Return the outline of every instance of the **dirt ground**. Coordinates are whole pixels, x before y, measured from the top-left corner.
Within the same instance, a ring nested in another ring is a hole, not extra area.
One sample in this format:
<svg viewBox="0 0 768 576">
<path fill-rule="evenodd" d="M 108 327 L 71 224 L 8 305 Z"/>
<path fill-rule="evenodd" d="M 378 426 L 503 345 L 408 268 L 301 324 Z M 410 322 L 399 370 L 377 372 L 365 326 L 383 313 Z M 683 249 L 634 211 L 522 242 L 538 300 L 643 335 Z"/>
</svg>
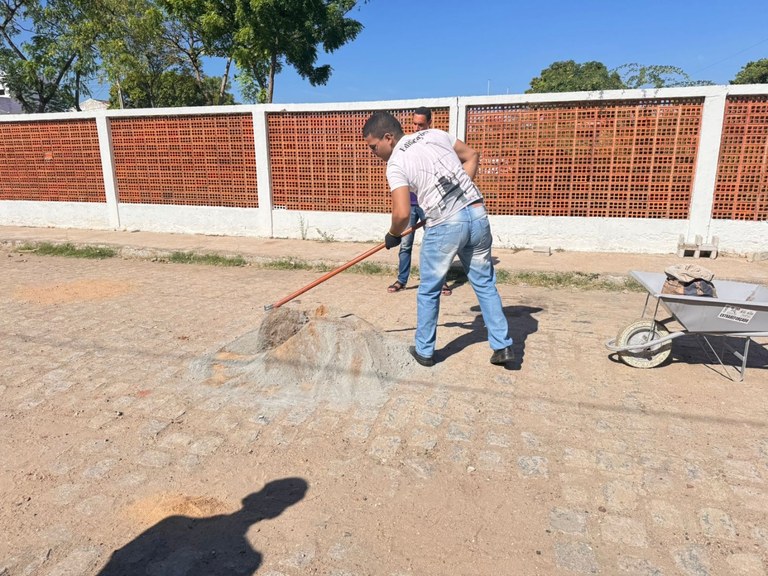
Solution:
<svg viewBox="0 0 768 576">
<path fill-rule="evenodd" d="M 768 350 L 752 344 L 745 382 L 732 382 L 691 336 L 674 340 L 671 362 L 650 371 L 628 367 L 609 354 L 603 344 L 641 314 L 645 295 L 634 293 L 561 290 L 499 285 L 519 361 L 510 371 L 493 366 L 475 296 L 466 284 L 442 300 L 436 367 L 422 368 L 406 354 L 415 326 L 415 284 L 400 294 L 386 294 L 389 277 L 341 274 L 280 309 L 266 312 L 263 307 L 317 278 L 313 272 L 166 264 L 137 260 L 76 260 L 23 254 L 0 250 L 0 527 L 0 575 L 195 575 L 222 574 L 370 576 L 619 574 L 624 575 L 765 575 L 768 564 Z"/>
</svg>

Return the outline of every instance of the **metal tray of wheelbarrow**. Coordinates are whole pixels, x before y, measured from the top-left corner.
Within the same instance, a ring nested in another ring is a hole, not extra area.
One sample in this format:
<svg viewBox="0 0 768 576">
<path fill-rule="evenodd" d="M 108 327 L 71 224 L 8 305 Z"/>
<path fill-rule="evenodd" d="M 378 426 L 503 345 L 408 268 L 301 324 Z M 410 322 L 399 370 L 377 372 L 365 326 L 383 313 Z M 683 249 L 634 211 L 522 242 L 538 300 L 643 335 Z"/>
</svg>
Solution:
<svg viewBox="0 0 768 576">
<path fill-rule="evenodd" d="M 768 288 L 757 284 L 723 280 L 712 280 L 718 297 L 689 296 L 661 293 L 667 275 L 660 273 L 631 271 L 631 276 L 647 289 L 650 295 L 658 299 L 667 310 L 682 326 L 688 333 L 702 333 L 741 336 L 768 336 Z"/>
</svg>

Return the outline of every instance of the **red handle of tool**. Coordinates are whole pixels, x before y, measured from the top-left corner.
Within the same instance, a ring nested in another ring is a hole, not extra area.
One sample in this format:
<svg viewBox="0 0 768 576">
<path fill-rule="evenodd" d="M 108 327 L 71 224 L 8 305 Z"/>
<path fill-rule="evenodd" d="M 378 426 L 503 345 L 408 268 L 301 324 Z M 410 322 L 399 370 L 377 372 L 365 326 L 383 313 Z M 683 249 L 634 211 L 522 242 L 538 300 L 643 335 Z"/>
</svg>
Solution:
<svg viewBox="0 0 768 576">
<path fill-rule="evenodd" d="M 367 258 L 385 247 L 385 243 L 381 243 L 356 257 L 352 260 L 329 272 L 302 288 L 274 303 L 264 306 L 264 310 L 270 310 L 281 306 L 329 279 L 339 273 Z M 421 221 L 411 228 L 406 229 L 402 234 L 401 237 L 407 236 L 424 225 L 424 221 Z"/>
</svg>

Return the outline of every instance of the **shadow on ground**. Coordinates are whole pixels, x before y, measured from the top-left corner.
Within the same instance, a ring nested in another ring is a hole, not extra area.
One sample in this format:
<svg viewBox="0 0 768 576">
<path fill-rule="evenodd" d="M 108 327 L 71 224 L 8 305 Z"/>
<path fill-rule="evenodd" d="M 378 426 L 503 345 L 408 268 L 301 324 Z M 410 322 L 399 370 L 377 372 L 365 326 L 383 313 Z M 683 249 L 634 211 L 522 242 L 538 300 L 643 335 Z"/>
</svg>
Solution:
<svg viewBox="0 0 768 576">
<path fill-rule="evenodd" d="M 246 496 L 242 501 L 242 508 L 231 514 L 222 514 L 203 518 L 177 515 L 165 518 L 113 553 L 105 567 L 99 572 L 99 576 L 132 576 L 170 574 L 181 576 L 222 576 L 254 574 L 262 562 L 262 554 L 253 548 L 245 535 L 253 524 L 279 516 L 288 507 L 302 500 L 308 488 L 306 481 L 300 478 L 284 478 L 267 483 L 262 490 Z"/>
<path fill-rule="evenodd" d="M 723 335 L 707 335 L 688 333 L 672 340 L 672 345 L 670 357 L 657 367 L 660 368 L 672 364 L 703 365 L 724 377 L 734 380 L 740 380 L 739 372 L 742 368 L 742 360 L 745 350 L 746 338 Z M 768 369 L 768 344 L 763 344 L 751 339 L 746 355 L 745 378 L 752 369 Z M 609 359 L 620 364 L 621 360 L 618 354 L 611 353 Z"/>
<path fill-rule="evenodd" d="M 506 368 L 513 370 L 520 370 L 522 365 L 525 351 L 525 342 L 528 336 L 538 331 L 538 321 L 533 315 L 544 310 L 538 307 L 520 306 L 505 306 L 503 310 L 509 325 L 509 333 L 513 340 L 516 359 L 514 363 Z M 449 322 L 441 325 L 447 327 L 454 327 L 465 328 L 467 332 L 448 343 L 436 353 L 438 360 L 455 354 L 467 347 L 474 344 L 487 341 L 487 332 L 480 309 L 478 304 L 469 309 L 477 314 L 471 322 Z"/>
</svg>

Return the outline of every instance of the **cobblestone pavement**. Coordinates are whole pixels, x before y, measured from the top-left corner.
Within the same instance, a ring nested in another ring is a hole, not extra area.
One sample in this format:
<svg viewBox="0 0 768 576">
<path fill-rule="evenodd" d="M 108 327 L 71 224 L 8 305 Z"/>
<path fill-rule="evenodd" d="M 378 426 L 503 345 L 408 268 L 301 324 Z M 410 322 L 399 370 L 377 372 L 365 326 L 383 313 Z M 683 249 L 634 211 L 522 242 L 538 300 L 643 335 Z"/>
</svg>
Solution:
<svg viewBox="0 0 768 576">
<path fill-rule="evenodd" d="M 465 285 L 443 300 L 438 338 L 440 363 L 428 370 L 401 356 L 319 365 L 317 349 L 296 347 L 271 362 L 312 369 L 317 364 L 318 377 L 290 383 L 252 375 L 253 350 L 246 346 L 264 318 L 263 306 L 316 278 L 313 273 L 165 264 L 136 260 L 72 260 L 6 251 L 0 253 L 0 332 L 3 344 L 0 375 L 0 576 L 117 574 L 115 561 L 136 562 L 137 574 L 228 574 L 364 576 L 571 574 L 664 575 L 764 575 L 768 566 L 768 352 L 754 345 L 745 382 L 732 382 L 709 363 L 693 338 L 675 340 L 672 363 L 653 370 L 634 369 L 612 360 L 602 344 L 641 313 L 644 294 L 499 286 L 522 364 L 511 372 L 491 366 L 474 296 Z M 326 306 L 326 318 L 342 324 L 354 315 L 403 351 L 413 336 L 416 290 L 387 295 L 383 277 L 341 274 L 290 304 L 300 310 Z M 399 377 L 368 378 L 381 361 L 399 368 Z M 341 338 L 334 344 L 340 352 L 357 342 Z"/>
</svg>

